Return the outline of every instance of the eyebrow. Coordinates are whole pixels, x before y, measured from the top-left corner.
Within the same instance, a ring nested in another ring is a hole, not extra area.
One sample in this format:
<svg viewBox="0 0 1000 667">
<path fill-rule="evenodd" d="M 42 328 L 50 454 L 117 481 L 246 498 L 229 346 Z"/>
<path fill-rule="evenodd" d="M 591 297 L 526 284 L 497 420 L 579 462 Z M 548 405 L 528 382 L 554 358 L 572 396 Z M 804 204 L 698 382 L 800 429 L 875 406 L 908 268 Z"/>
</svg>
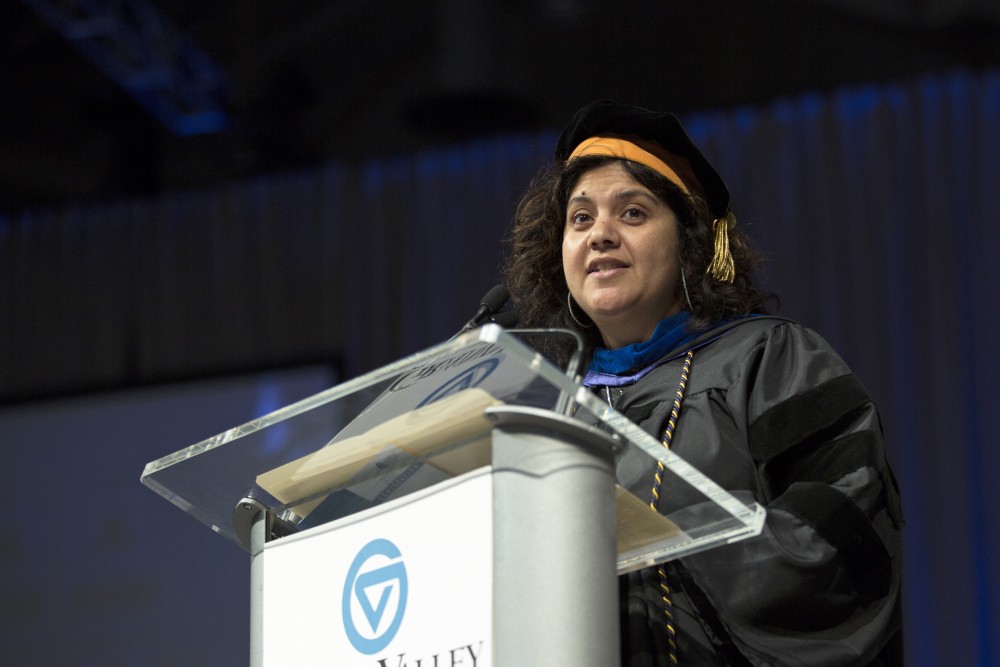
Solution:
<svg viewBox="0 0 1000 667">
<path fill-rule="evenodd" d="M 659 199 L 646 190 L 636 189 L 630 189 L 617 192 L 613 197 L 616 201 L 639 197 L 659 203 Z M 570 198 L 567 202 L 567 206 L 575 203 L 592 202 L 593 198 L 585 192 Z"/>
</svg>

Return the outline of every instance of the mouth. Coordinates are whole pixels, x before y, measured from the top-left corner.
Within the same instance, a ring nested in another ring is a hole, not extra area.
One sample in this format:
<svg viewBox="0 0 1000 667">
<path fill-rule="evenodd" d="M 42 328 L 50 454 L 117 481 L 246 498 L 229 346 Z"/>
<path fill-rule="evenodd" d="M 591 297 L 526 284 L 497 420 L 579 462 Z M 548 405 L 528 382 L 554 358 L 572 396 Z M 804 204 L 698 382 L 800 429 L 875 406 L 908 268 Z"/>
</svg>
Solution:
<svg viewBox="0 0 1000 667">
<path fill-rule="evenodd" d="M 628 265 L 622 261 L 610 258 L 600 258 L 591 261 L 587 266 L 587 273 L 589 274 L 610 272 L 619 269 L 627 268 Z"/>
</svg>

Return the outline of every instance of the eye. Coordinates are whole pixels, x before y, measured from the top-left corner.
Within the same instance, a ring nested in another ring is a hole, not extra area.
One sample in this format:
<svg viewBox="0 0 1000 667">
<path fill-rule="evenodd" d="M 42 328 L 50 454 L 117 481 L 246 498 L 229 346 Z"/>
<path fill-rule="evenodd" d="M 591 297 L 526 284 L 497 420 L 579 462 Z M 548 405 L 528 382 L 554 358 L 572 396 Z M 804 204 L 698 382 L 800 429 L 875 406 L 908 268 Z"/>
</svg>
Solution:
<svg viewBox="0 0 1000 667">
<path fill-rule="evenodd" d="M 623 218 L 627 220 L 634 221 L 639 221 L 645 218 L 645 212 L 641 209 L 637 207 L 628 207 L 623 213 Z"/>
<path fill-rule="evenodd" d="M 570 223 L 575 226 L 578 226 L 586 224 L 590 222 L 591 218 L 589 214 L 581 211 L 572 214 L 569 219 Z"/>
</svg>

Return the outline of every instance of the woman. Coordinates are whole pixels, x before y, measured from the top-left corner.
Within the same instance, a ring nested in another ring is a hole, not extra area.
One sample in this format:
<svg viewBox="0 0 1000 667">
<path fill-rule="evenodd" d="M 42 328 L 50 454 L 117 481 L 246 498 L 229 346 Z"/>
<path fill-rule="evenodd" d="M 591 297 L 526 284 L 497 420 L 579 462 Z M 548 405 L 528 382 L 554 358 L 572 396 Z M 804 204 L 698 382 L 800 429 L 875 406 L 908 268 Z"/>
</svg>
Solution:
<svg viewBox="0 0 1000 667">
<path fill-rule="evenodd" d="M 558 139 L 555 164 L 540 174 L 519 203 L 512 234 L 507 283 L 526 327 L 574 327 L 589 342 L 591 363 L 583 383 L 737 497 L 760 502 L 769 511 L 762 535 L 620 578 L 622 665 L 901 665 L 900 578 L 900 507 L 895 482 L 885 460 L 878 415 L 868 395 L 835 352 L 814 332 L 765 312 L 766 296 L 750 280 L 759 260 L 728 207 L 728 188 L 671 115 L 604 101 L 583 107 Z M 664 512 L 670 512 L 670 488 L 659 491 L 654 470 L 643 470 L 629 490 Z"/>
</svg>

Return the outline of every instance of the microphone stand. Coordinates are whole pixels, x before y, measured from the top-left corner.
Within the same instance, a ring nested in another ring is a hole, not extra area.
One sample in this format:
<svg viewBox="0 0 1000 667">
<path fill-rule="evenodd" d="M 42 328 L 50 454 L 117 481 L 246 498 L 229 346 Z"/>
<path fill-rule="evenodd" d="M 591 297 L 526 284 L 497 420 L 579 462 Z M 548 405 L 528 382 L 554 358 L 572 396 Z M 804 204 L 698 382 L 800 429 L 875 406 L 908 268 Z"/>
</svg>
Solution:
<svg viewBox="0 0 1000 667">
<path fill-rule="evenodd" d="M 536 335 L 571 338 L 577 344 L 570 358 L 564 373 L 577 385 L 583 377 L 579 371 L 583 357 L 584 343 L 581 335 L 577 332 L 569 329 L 553 328 L 521 328 L 519 329 L 505 329 L 509 333 L 520 336 Z M 572 417 L 575 410 L 575 402 L 570 394 L 560 391 L 560 396 L 555 409 L 557 413 Z"/>
</svg>

